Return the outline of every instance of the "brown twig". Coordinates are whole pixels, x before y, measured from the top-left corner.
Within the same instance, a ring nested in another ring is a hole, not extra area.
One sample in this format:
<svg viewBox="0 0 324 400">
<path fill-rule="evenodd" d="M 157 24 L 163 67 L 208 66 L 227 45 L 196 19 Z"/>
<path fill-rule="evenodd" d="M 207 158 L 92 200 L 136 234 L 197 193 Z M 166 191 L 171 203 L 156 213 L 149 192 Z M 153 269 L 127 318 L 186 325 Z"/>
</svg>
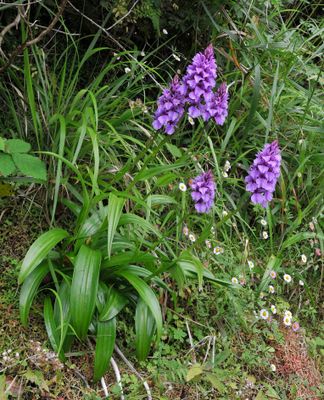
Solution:
<svg viewBox="0 0 324 400">
<path fill-rule="evenodd" d="M 20 54 L 27 48 L 37 43 L 42 40 L 42 38 L 48 34 L 54 27 L 63 13 L 65 8 L 68 1 L 69 0 L 62 0 L 57 13 L 47 28 L 42 31 L 38 36 L 32 39 L 26 41 L 17 47 L 11 54 L 8 60 L 5 65 L 0 68 L 0 74 L 4 72 L 12 63 L 12 62 L 16 56 Z"/>
</svg>

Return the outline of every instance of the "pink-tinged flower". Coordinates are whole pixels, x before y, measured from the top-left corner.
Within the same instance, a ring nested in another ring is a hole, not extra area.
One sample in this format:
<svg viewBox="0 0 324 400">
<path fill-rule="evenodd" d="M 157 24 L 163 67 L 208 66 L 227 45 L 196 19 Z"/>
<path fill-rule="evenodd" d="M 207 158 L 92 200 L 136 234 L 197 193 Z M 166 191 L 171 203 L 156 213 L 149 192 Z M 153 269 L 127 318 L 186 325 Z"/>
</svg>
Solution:
<svg viewBox="0 0 324 400">
<path fill-rule="evenodd" d="M 157 102 L 158 106 L 154 116 L 153 127 L 157 130 L 164 128 L 165 133 L 169 135 L 173 134 L 178 123 L 183 115 L 184 111 L 185 101 L 185 87 L 179 82 L 179 78 L 176 74 L 172 81 L 169 89 L 164 89 L 162 94 Z"/>
<path fill-rule="evenodd" d="M 272 279 L 275 279 L 277 275 L 275 271 L 273 270 L 269 272 L 271 273 L 269 274 Z"/>
<path fill-rule="evenodd" d="M 276 184 L 280 174 L 281 156 L 278 141 L 275 141 L 270 144 L 266 144 L 263 150 L 257 154 L 257 156 L 249 170 L 248 176 L 245 179 L 247 191 L 252 193 L 251 200 L 254 204 L 259 204 L 266 209 L 267 204 L 272 200 Z"/>
<path fill-rule="evenodd" d="M 315 248 L 315 254 L 317 257 L 321 257 L 321 250 L 319 248 Z"/>
<path fill-rule="evenodd" d="M 206 172 L 198 176 L 193 180 L 192 180 L 190 184 L 192 191 L 191 195 L 193 200 L 195 203 L 195 208 L 198 213 L 208 213 L 211 208 L 213 204 L 215 195 L 216 187 L 213 176 L 211 171 Z"/>
<path fill-rule="evenodd" d="M 297 321 L 293 323 L 292 325 L 292 329 L 295 333 L 296 332 L 300 329 L 300 326 L 298 322 Z"/>
</svg>

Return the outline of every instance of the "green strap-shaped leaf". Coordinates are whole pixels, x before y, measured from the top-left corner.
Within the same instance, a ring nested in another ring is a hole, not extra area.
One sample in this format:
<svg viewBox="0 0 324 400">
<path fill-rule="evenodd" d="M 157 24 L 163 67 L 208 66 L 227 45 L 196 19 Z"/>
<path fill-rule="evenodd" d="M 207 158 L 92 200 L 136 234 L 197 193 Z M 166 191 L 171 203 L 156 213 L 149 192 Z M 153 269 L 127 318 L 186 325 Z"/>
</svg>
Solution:
<svg viewBox="0 0 324 400">
<path fill-rule="evenodd" d="M 108 231 L 107 238 L 107 253 L 108 257 L 110 259 L 113 240 L 122 212 L 123 207 L 126 199 L 119 198 L 114 194 L 110 192 L 107 212 L 108 226 L 107 233 Z"/>
<path fill-rule="evenodd" d="M 99 276 L 101 260 L 101 252 L 93 250 L 83 244 L 79 250 L 75 262 L 71 288 L 71 296 L 70 303 L 72 324 L 78 337 L 81 339 L 85 339 L 94 312 L 97 295 L 99 280 Z"/>
<path fill-rule="evenodd" d="M 136 342 L 135 341 L 136 349 L 136 355 L 139 361 L 142 361 L 146 359 L 149 353 L 156 325 L 155 324 L 155 319 L 146 303 L 140 298 L 137 304 L 135 318 Z"/>
<path fill-rule="evenodd" d="M 19 284 L 23 283 L 26 278 L 41 262 L 49 253 L 51 249 L 57 245 L 61 241 L 65 238 L 69 236 L 68 232 L 59 228 L 55 228 L 43 234 L 32 244 L 27 253 L 22 263 L 19 275 L 18 282 Z"/>
<path fill-rule="evenodd" d="M 48 263 L 44 262 L 36 267 L 28 276 L 21 287 L 19 303 L 20 317 L 21 321 L 24 326 L 27 326 L 28 319 L 30 308 L 38 289 L 40 284 L 46 275 L 49 271 Z"/>
<path fill-rule="evenodd" d="M 54 314 L 52 304 L 50 297 L 46 297 L 44 303 L 44 320 L 46 329 L 50 343 L 55 352 L 58 352 L 59 346 L 59 337 L 57 328 L 54 319 Z"/>
<path fill-rule="evenodd" d="M 155 319 L 157 330 L 157 341 L 161 337 L 162 331 L 162 316 L 160 306 L 158 301 L 152 289 L 140 278 L 136 275 L 129 271 L 125 271 L 121 270 L 121 271 L 116 272 L 116 275 L 120 276 L 127 280 L 135 289 L 139 295 L 149 308 Z"/>
<path fill-rule="evenodd" d="M 111 287 L 107 295 L 107 301 L 101 312 L 99 317 L 100 321 L 107 321 L 115 317 L 124 307 L 128 302 L 128 299 L 117 290 L 112 287 Z"/>
<path fill-rule="evenodd" d="M 104 375 L 108 368 L 109 364 L 113 351 L 115 343 L 116 335 L 116 319 L 114 318 L 107 321 L 102 322 L 98 321 L 97 326 L 96 346 L 95 351 L 94 379 L 94 381 L 97 381 Z"/>
<path fill-rule="evenodd" d="M 60 348 L 67 350 L 71 341 L 73 335 L 69 324 L 71 316 L 70 315 L 70 284 L 63 280 L 60 286 L 55 299 L 54 308 L 54 320 L 57 327 L 60 341 Z"/>
</svg>

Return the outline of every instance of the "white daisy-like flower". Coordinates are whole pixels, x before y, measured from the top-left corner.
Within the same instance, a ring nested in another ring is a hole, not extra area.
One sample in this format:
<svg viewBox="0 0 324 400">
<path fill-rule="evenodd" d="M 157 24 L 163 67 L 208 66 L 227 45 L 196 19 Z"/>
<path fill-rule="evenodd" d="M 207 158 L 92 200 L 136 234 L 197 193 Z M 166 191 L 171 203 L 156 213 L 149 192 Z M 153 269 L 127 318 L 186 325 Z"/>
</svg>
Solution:
<svg viewBox="0 0 324 400">
<path fill-rule="evenodd" d="M 262 234 L 263 239 L 268 239 L 269 235 L 268 237 L 268 232 L 267 231 L 263 231 Z"/>
<path fill-rule="evenodd" d="M 193 126 L 195 125 L 195 121 L 194 120 L 190 115 L 188 118 L 189 123 Z"/>
<path fill-rule="evenodd" d="M 229 161 L 227 159 L 224 166 L 224 171 L 228 172 L 231 168 L 231 165 Z"/>
<path fill-rule="evenodd" d="M 181 61 L 180 57 L 176 54 L 173 53 L 172 55 L 179 63 Z"/>
<path fill-rule="evenodd" d="M 269 317 L 269 313 L 266 309 L 262 309 L 260 312 L 260 317 L 265 320 L 267 320 Z"/>
<path fill-rule="evenodd" d="M 235 277 L 234 276 L 231 280 L 232 283 L 234 284 L 238 284 L 238 279 Z"/>
<path fill-rule="evenodd" d="M 299 284 L 300 286 L 304 286 L 304 282 L 301 280 L 299 280 Z"/>
<path fill-rule="evenodd" d="M 208 249 L 209 248 L 210 249 L 211 248 L 211 244 L 210 240 L 205 240 L 205 243 Z"/>
<path fill-rule="evenodd" d="M 224 253 L 224 249 L 221 247 L 217 246 L 213 249 L 213 253 L 216 255 L 218 255 Z"/>
<path fill-rule="evenodd" d="M 187 191 L 187 185 L 186 187 L 185 183 L 181 182 L 180 184 L 179 182 L 179 187 L 180 191 L 185 192 Z"/>
<path fill-rule="evenodd" d="M 275 271 L 273 269 L 272 272 L 271 270 L 269 274 L 272 279 L 275 279 L 277 275 Z"/>
<path fill-rule="evenodd" d="M 192 233 L 189 234 L 189 239 L 191 242 L 195 242 L 196 240 L 196 238 L 194 234 Z"/>
<path fill-rule="evenodd" d="M 292 321 L 291 317 L 290 317 L 286 315 L 285 315 L 283 319 L 283 322 L 285 326 L 291 326 Z"/>
<path fill-rule="evenodd" d="M 268 292 L 272 294 L 275 293 L 275 289 L 274 286 L 270 285 L 269 284 L 268 290 L 270 291 Z"/>
<path fill-rule="evenodd" d="M 228 173 L 225 171 L 223 171 L 222 174 L 224 178 L 227 178 L 228 177 Z"/>
<path fill-rule="evenodd" d="M 305 254 L 302 254 L 301 257 L 302 262 L 305 264 L 307 262 L 307 258 Z"/>
<path fill-rule="evenodd" d="M 168 35 L 168 31 L 165 29 L 162 30 L 163 34 Z"/>
<path fill-rule="evenodd" d="M 271 305 L 270 309 L 271 307 L 271 312 L 274 314 L 278 313 L 277 312 L 276 306 L 275 305 Z"/>
<path fill-rule="evenodd" d="M 249 260 L 246 262 L 248 263 L 248 267 L 251 269 L 255 268 L 254 267 L 254 265 L 253 261 Z"/>
<path fill-rule="evenodd" d="M 287 310 L 285 310 L 284 315 L 285 316 L 290 317 L 288 318 L 292 318 L 292 314 L 291 311 Z"/>
<path fill-rule="evenodd" d="M 260 221 L 261 225 L 263 226 L 267 226 L 267 221 L 266 220 L 262 218 Z"/>
<path fill-rule="evenodd" d="M 271 364 L 270 367 L 270 368 L 272 372 L 276 372 L 276 365 L 275 364 Z"/>
<path fill-rule="evenodd" d="M 228 212 L 225 210 L 222 211 L 222 216 L 225 217 L 228 215 Z"/>
<path fill-rule="evenodd" d="M 286 282 L 289 283 L 292 281 L 292 277 L 288 274 L 284 274 L 284 277 L 283 277 Z"/>
</svg>

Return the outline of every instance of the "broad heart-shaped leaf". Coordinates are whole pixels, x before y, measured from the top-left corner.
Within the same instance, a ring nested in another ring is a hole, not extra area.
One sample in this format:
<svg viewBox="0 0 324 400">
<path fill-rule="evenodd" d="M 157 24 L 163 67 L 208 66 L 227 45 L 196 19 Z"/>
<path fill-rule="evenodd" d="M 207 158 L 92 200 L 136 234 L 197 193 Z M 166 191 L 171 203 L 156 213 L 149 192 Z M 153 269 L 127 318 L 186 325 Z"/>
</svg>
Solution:
<svg viewBox="0 0 324 400">
<path fill-rule="evenodd" d="M 28 143 L 20 139 L 10 139 L 5 141 L 5 150 L 6 152 L 11 154 L 16 153 L 27 153 L 30 151 L 31 147 L 32 146 Z"/>
<path fill-rule="evenodd" d="M 129 271 L 122 270 L 115 273 L 117 275 L 122 277 L 128 281 L 135 289 L 139 295 L 149 308 L 151 312 L 155 319 L 157 330 L 157 341 L 161 337 L 162 331 L 162 316 L 160 306 L 158 301 L 152 289 L 147 285 L 145 281 L 144 281 L 135 274 Z"/>
<path fill-rule="evenodd" d="M 46 275 L 49 271 L 48 263 L 44 262 L 39 265 L 28 275 L 21 288 L 20 294 L 19 303 L 20 318 L 23 326 L 27 326 L 28 318 L 31 305 L 37 292 L 39 286 L 42 281 Z"/>
<path fill-rule="evenodd" d="M 107 321 L 102 322 L 98 321 L 97 326 L 96 345 L 95 352 L 94 378 L 94 381 L 97 381 L 104 375 L 108 368 L 109 364 L 113 351 L 115 343 L 116 335 L 116 319 L 114 318 Z"/>
<path fill-rule="evenodd" d="M 71 296 L 70 301 L 72 325 L 76 333 L 80 339 L 85 339 L 94 312 L 97 295 L 99 280 L 99 276 L 101 260 L 101 252 L 93 250 L 83 244 L 80 248 L 74 263 L 74 269 L 71 288 Z"/>
<path fill-rule="evenodd" d="M 20 172 L 26 176 L 42 181 L 46 181 L 47 178 L 46 167 L 44 162 L 38 158 L 30 155 L 29 154 L 13 153 L 12 158 L 17 168 Z"/>
<path fill-rule="evenodd" d="M 136 309 L 135 318 L 135 323 L 136 339 L 135 343 L 136 349 L 136 355 L 139 361 L 142 361 L 146 359 L 149 353 L 156 325 L 155 324 L 155 319 L 146 303 L 140 298 L 139 298 Z"/>
<path fill-rule="evenodd" d="M 58 353 L 60 351 L 59 355 L 60 360 L 64 361 L 64 355 L 59 346 L 60 342 L 59 331 L 56 324 L 54 319 L 54 315 L 52 303 L 50 297 L 46 297 L 44 303 L 44 320 L 47 333 L 49 340 L 54 351 Z"/>
<path fill-rule="evenodd" d="M 55 228 L 43 234 L 32 244 L 27 253 L 22 263 L 18 279 L 19 284 L 23 283 L 26 278 L 41 262 L 49 253 L 51 249 L 57 245 L 61 241 L 65 238 L 69 236 L 68 232 L 63 229 Z"/>
<path fill-rule="evenodd" d="M 117 290 L 112 287 L 110 287 L 107 294 L 107 301 L 100 314 L 99 320 L 102 321 L 107 321 L 115 317 L 123 308 L 128 302 L 128 299 L 124 296 Z"/>
<path fill-rule="evenodd" d="M 126 199 L 119 198 L 114 194 L 110 192 L 107 213 L 108 226 L 107 233 L 108 231 L 107 238 L 107 253 L 109 259 L 111 255 L 112 244 L 114 237 L 122 212 L 123 207 Z"/>
<path fill-rule="evenodd" d="M 0 176 L 5 176 L 5 177 L 14 173 L 16 169 L 16 167 L 13 161 L 11 156 L 8 154 L 0 153 Z"/>
</svg>

